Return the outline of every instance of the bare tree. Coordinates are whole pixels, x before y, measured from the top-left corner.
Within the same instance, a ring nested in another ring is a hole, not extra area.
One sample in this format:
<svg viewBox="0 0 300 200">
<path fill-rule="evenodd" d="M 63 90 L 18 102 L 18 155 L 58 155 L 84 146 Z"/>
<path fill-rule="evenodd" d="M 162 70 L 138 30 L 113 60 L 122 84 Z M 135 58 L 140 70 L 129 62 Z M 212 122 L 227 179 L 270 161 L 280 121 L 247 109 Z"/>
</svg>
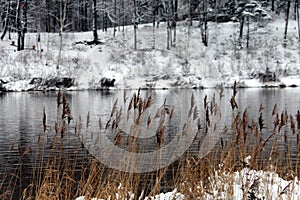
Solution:
<svg viewBox="0 0 300 200">
<path fill-rule="evenodd" d="M 17 21 L 17 31 L 18 35 L 17 44 L 17 50 L 19 51 L 24 50 L 25 34 L 27 31 L 27 0 L 24 2 L 20 0 L 18 0 L 17 7 L 16 19 Z"/>
<path fill-rule="evenodd" d="M 98 22 L 97 17 L 97 1 L 95 0 L 93 0 L 93 40 L 95 43 L 98 39 L 97 26 L 97 20 Z"/>
<path fill-rule="evenodd" d="M 21 41 L 22 45 L 22 50 L 24 50 L 25 40 L 25 33 L 27 33 L 27 24 L 28 26 L 27 15 L 28 5 L 27 0 L 24 1 L 23 10 L 23 19 L 22 34 L 22 43 Z"/>
<path fill-rule="evenodd" d="M 21 43 L 22 39 L 21 41 L 22 34 L 21 25 L 21 10 L 20 3 L 21 5 L 21 0 L 18 0 L 17 6 L 17 10 L 16 21 L 18 37 L 17 42 L 17 49 L 18 51 L 22 50 L 21 47 L 22 46 Z"/>
<path fill-rule="evenodd" d="M 290 8 L 291 0 L 288 0 L 287 4 L 286 15 L 285 32 L 284 30 L 284 47 L 286 47 L 287 32 L 289 20 Z"/>
<path fill-rule="evenodd" d="M 190 43 L 189 39 L 190 41 L 191 28 L 192 22 L 191 9 L 192 11 L 191 6 L 191 0 L 188 0 L 188 26 L 187 41 L 187 47 L 189 47 L 189 41 Z"/>
<path fill-rule="evenodd" d="M 73 30 L 80 31 L 87 31 L 88 29 L 89 22 L 88 19 L 89 18 L 88 13 L 88 1 L 86 0 L 77 0 L 77 3 L 73 5 L 72 11 L 73 10 L 75 11 L 71 12 L 70 13 L 75 16 L 73 17 L 76 18 L 76 23 L 73 23 Z"/>
<path fill-rule="evenodd" d="M 6 3 L 7 10 L 6 8 L 6 13 L 4 23 L 4 29 L 1 36 L 1 40 L 3 40 L 9 28 L 11 19 L 11 0 L 9 0 L 7 4 Z"/>
<path fill-rule="evenodd" d="M 298 29 L 298 40 L 300 43 L 300 26 L 299 11 L 299 4 L 298 0 L 296 0 L 296 17 Z"/>
<path fill-rule="evenodd" d="M 137 50 L 137 34 L 138 18 L 137 8 L 137 4 L 136 0 L 133 0 L 133 4 L 134 10 L 133 14 L 133 18 L 132 22 L 133 20 L 134 34 L 134 49 Z"/>
<path fill-rule="evenodd" d="M 35 22 L 35 27 L 37 32 L 36 37 L 36 47 L 37 53 L 40 53 L 41 48 L 40 50 L 41 35 L 41 31 L 42 15 L 41 10 L 43 9 L 42 5 L 42 1 L 40 0 L 35 0 L 35 6 L 34 13 L 36 24 Z"/>
<path fill-rule="evenodd" d="M 50 0 L 46 0 L 46 31 L 48 34 L 51 30 L 51 29 L 50 26 L 51 28 L 50 22 L 51 24 L 50 19 L 51 19 L 50 14 L 51 10 L 50 12 Z"/>
<path fill-rule="evenodd" d="M 60 0 L 60 9 L 59 14 L 60 12 L 59 22 L 60 26 L 59 33 L 59 51 L 57 60 L 57 64 L 56 68 L 59 69 L 60 64 L 61 60 L 62 49 L 63 43 L 63 35 L 64 29 L 66 25 L 65 23 L 66 21 L 67 14 L 67 10 L 68 0 Z"/>
<path fill-rule="evenodd" d="M 152 49 L 155 49 L 156 47 L 156 27 L 158 30 L 159 26 L 159 22 L 161 17 L 162 12 L 160 11 L 164 9 L 163 6 L 162 2 L 158 0 L 152 0 L 151 8 L 152 28 Z M 156 24 L 157 22 L 157 26 Z"/>
<path fill-rule="evenodd" d="M 177 46 L 176 45 L 176 39 L 177 35 L 176 37 L 176 32 L 178 17 L 178 0 L 176 0 L 174 1 L 173 16 L 174 14 L 173 19 L 172 26 L 174 31 L 172 32 L 174 33 L 173 38 L 173 47 Z"/>
<path fill-rule="evenodd" d="M 103 6 L 104 4 L 103 13 L 103 27 L 102 25 L 103 31 L 107 32 L 108 24 L 108 8 L 107 8 L 108 6 L 106 4 L 106 0 L 103 0 Z"/>
<path fill-rule="evenodd" d="M 122 28 L 123 38 L 125 35 L 125 24 L 126 20 L 125 9 L 125 0 L 122 0 L 122 11 L 123 9 L 122 16 L 123 20 L 122 21 Z"/>
<path fill-rule="evenodd" d="M 170 44 L 172 39 L 171 38 L 171 19 L 170 21 L 171 15 L 171 0 L 169 0 L 165 3 L 167 3 L 165 6 L 166 13 L 167 23 L 167 50 L 171 49 L 170 48 Z"/>
<path fill-rule="evenodd" d="M 118 18 L 117 15 L 117 0 L 114 0 L 114 17 L 117 18 Z M 116 22 L 113 22 L 113 29 L 114 27 L 113 33 L 113 37 L 115 37 L 117 29 L 116 28 L 116 24 L 117 26 Z"/>
<path fill-rule="evenodd" d="M 205 0 L 200 4 L 199 13 L 199 27 L 200 27 L 202 43 L 205 45 L 203 46 L 208 46 L 208 4 L 207 0 Z"/>
<path fill-rule="evenodd" d="M 155 32 L 156 28 L 155 27 L 156 17 L 158 9 L 158 2 L 156 1 L 152 1 L 152 26 L 153 24 L 152 29 L 152 49 L 155 49 L 156 44 L 156 40 L 155 36 L 156 30 Z"/>
</svg>

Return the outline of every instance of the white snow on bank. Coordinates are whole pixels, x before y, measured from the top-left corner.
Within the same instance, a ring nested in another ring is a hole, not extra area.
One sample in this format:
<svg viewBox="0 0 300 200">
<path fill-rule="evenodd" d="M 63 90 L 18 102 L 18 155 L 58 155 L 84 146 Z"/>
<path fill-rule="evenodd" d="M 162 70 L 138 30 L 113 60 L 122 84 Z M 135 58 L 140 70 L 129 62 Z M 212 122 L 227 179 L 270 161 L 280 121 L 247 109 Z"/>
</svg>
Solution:
<svg viewBox="0 0 300 200">
<path fill-rule="evenodd" d="M 300 183 L 297 176 L 293 180 L 288 181 L 283 179 L 276 173 L 269 171 L 261 171 L 253 170 L 249 168 L 245 168 L 240 171 L 234 172 L 233 174 L 227 173 L 221 173 L 216 171 L 213 177 L 209 179 L 211 187 L 212 187 L 210 191 L 205 190 L 199 193 L 204 194 L 196 199 L 204 199 L 208 200 L 221 199 L 229 200 L 234 199 L 262 199 L 275 200 L 279 199 L 284 200 L 300 200 Z M 190 194 L 181 194 L 175 188 L 173 191 L 156 195 L 150 197 L 146 197 L 145 200 L 184 200 Z M 122 196 L 116 193 L 116 199 L 129 200 L 134 199 L 134 196 L 131 192 L 132 196 L 129 198 L 117 198 Z M 84 195 L 75 200 L 85 200 Z M 197 188 L 199 189 L 203 188 L 202 184 L 201 182 Z M 196 192 L 192 196 L 197 196 Z M 193 192 L 190 188 L 191 194 Z M 92 200 L 97 200 L 96 198 Z"/>
<path fill-rule="evenodd" d="M 177 189 L 174 189 L 172 192 L 162 193 L 158 195 L 144 198 L 144 200 L 182 200 L 186 198 L 185 197 L 184 195 L 177 192 Z M 125 198 L 120 195 L 117 192 L 115 200 L 116 199 L 119 200 L 133 200 L 134 198 L 134 194 L 131 193 L 131 196 L 129 198 Z M 85 196 L 81 196 L 75 199 L 76 200 L 88 200 L 84 198 L 86 197 Z M 91 200 L 105 200 L 103 199 L 91 198 L 93 199 Z M 106 200 L 110 200 L 111 199 L 111 195 L 110 197 Z M 143 200 L 140 196 L 138 199 L 141 200 Z"/>
<path fill-rule="evenodd" d="M 76 200 L 88 200 L 84 197 L 86 196 L 81 196 L 75 199 Z M 91 200 L 104 200 L 102 199 L 92 198 Z"/>
<path fill-rule="evenodd" d="M 162 193 L 161 194 L 149 197 L 146 197 L 145 200 L 181 200 L 185 199 L 185 196 L 182 194 L 177 192 L 177 189 L 174 189 L 172 192 Z"/>
<path fill-rule="evenodd" d="M 247 198 L 254 199 L 263 199 L 274 200 L 278 199 L 287 200 L 296 200 L 300 199 L 300 183 L 297 176 L 292 180 L 288 181 L 280 178 L 278 174 L 273 172 L 267 171 L 261 171 L 252 170 L 248 168 L 245 168 L 240 171 L 230 174 L 222 173 L 224 174 L 219 174 L 215 171 L 215 176 L 212 183 L 213 188 L 211 192 L 206 192 L 203 199 L 243 199 Z M 232 190 L 232 195 L 229 191 Z"/>
<path fill-rule="evenodd" d="M 98 89 L 101 85 L 99 81 L 103 78 L 116 79 L 115 89 L 144 87 L 161 88 L 211 88 L 222 84 L 230 88 L 235 81 L 242 87 L 300 86 L 300 58 L 297 25 L 296 21 L 290 20 L 286 44 L 283 48 L 284 20 L 284 16 L 278 16 L 274 15 L 272 20 L 264 25 L 254 22 L 250 23 L 250 34 L 249 49 L 245 47 L 246 42 L 244 38 L 242 49 L 238 44 L 239 23 L 235 22 L 221 23 L 209 23 L 209 43 L 207 48 L 202 44 L 200 31 L 196 21 L 191 29 L 191 35 L 187 38 L 187 29 L 185 23 L 178 23 L 176 47 L 166 50 L 166 24 L 161 23 L 160 28 L 156 30 L 155 50 L 152 50 L 152 25 L 140 25 L 137 32 L 137 50 L 133 50 L 133 26 L 126 26 L 124 34 L 118 31 L 114 39 L 111 28 L 108 32 L 98 31 L 102 44 L 96 46 L 74 43 L 92 40 L 92 32 L 74 33 L 64 33 L 62 53 L 59 69 L 56 68 L 59 45 L 59 38 L 57 33 L 41 33 L 41 43 L 36 42 L 37 35 L 33 33 L 26 34 L 26 51 L 16 52 L 16 46 L 11 45 L 13 41 L 16 41 L 17 35 L 13 33 L 11 41 L 6 38 L 0 42 L 0 80 L 9 79 L 10 83 L 2 85 L 8 90 L 17 91 L 25 91 L 34 87 L 28 83 L 35 77 L 47 79 L 55 77 L 67 77 L 75 79 L 75 86 L 69 89 L 77 90 L 86 89 Z M 276 75 L 279 81 L 262 83 L 259 76 L 266 72 L 267 68 Z M 31 50 L 33 45 L 42 51 Z"/>
<path fill-rule="evenodd" d="M 290 77 L 283 77 L 281 80 L 281 82 L 285 85 L 290 87 L 292 86 L 299 87 L 300 85 L 300 77 L 298 76 L 292 76 Z"/>
</svg>

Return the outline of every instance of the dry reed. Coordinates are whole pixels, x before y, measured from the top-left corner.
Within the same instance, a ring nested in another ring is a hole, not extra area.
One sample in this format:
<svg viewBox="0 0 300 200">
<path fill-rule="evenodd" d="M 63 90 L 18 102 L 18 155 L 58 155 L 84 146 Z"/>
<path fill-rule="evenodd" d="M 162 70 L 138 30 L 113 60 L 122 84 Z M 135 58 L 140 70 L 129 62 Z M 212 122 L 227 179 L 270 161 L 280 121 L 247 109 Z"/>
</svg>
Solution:
<svg viewBox="0 0 300 200">
<path fill-rule="evenodd" d="M 229 188 L 215 185 L 217 173 L 227 183 L 231 183 L 232 179 L 221 174 L 237 172 L 245 167 L 258 170 L 270 170 L 270 167 L 284 178 L 291 179 L 299 174 L 299 152 L 300 112 L 294 117 L 285 111 L 279 115 L 276 103 L 272 111 L 273 121 L 273 131 L 263 138 L 262 132 L 266 130 L 262 113 L 263 105 L 259 105 L 258 119 L 249 119 L 248 110 L 239 111 L 236 99 L 238 91 L 234 83 L 233 94 L 230 100 L 232 111 L 232 123 L 230 127 L 222 129 L 221 137 L 210 153 L 203 157 L 193 151 L 185 153 L 173 164 L 152 172 L 139 174 L 130 172 L 124 172 L 108 168 L 90 154 L 83 134 L 93 134 L 92 139 L 98 134 L 112 134 L 114 145 L 126 148 L 132 151 L 143 151 L 137 145 L 141 140 L 140 136 L 143 121 L 145 117 L 146 130 L 153 129 L 156 133 L 154 139 L 158 149 L 166 145 L 169 124 L 176 116 L 176 108 L 168 105 L 166 99 L 161 107 L 157 109 L 153 116 L 148 115 L 146 111 L 150 109 L 154 101 L 152 95 L 143 99 L 140 90 L 129 99 L 124 90 L 122 108 L 118 109 L 118 100 L 115 101 L 109 117 L 103 127 L 101 119 L 98 119 L 99 133 L 90 133 L 91 117 L 88 111 L 86 122 L 86 126 L 82 126 L 81 118 L 75 123 L 75 127 L 71 128 L 70 124 L 73 119 L 67 99 L 60 90 L 57 96 L 57 117 L 53 134 L 48 129 L 46 112 L 44 108 L 42 120 L 43 130 L 38 140 L 39 147 L 34 150 L 30 147 L 23 148 L 18 145 L 19 163 L 13 171 L 13 176 L 9 175 L 9 158 L 5 166 L 3 176 L 0 183 L 0 189 L 6 188 L 0 195 L 0 199 L 14 199 L 17 194 L 20 199 L 28 200 L 33 199 L 74 199 L 78 196 L 84 195 L 88 199 L 94 197 L 108 199 L 116 199 L 116 193 L 120 199 L 129 199 L 131 194 L 135 193 L 135 199 L 153 195 L 175 187 L 189 199 L 203 198 L 213 190 L 218 190 L 217 195 L 226 192 L 228 197 L 233 197 L 233 185 Z M 218 107 L 214 95 L 210 101 L 205 95 L 203 111 L 198 105 L 194 95 L 192 93 L 188 115 L 193 120 L 185 122 L 180 131 L 182 135 L 187 135 L 188 127 L 196 124 L 197 137 L 194 142 L 200 146 L 203 139 L 207 133 L 209 127 L 213 126 L 212 121 Z M 34 160 L 34 166 L 32 170 L 29 184 L 25 188 L 16 186 L 22 182 L 22 160 L 28 158 Z M 243 185 L 243 198 L 256 196 L 251 193 L 257 186 L 257 181 L 249 185 Z M 70 153 L 65 147 L 70 141 L 71 135 L 75 135 L 79 146 Z M 290 142 L 287 136 L 296 135 L 296 152 L 290 148 Z M 132 125 L 131 132 L 127 133 L 119 127 L 124 122 Z M 275 148 L 279 142 L 283 142 L 286 148 L 282 149 Z M 219 96 L 222 101 L 224 90 L 222 86 Z M 158 120 L 157 127 L 152 127 L 154 120 Z M 280 141 L 280 134 L 284 134 L 285 141 Z M 11 146 L 12 152 L 17 144 L 14 142 Z M 248 162 L 243 159 L 250 155 Z M 48 136 L 53 139 L 48 141 Z"/>
</svg>

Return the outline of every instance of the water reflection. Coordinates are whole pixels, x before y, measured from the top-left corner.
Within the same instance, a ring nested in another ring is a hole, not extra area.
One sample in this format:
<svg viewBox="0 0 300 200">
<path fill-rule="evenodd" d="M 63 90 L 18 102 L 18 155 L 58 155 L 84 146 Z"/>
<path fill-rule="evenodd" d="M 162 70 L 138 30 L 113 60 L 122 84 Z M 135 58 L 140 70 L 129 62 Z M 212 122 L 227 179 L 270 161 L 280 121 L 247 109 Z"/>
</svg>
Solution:
<svg viewBox="0 0 300 200">
<path fill-rule="evenodd" d="M 7 167 L 8 157 L 10 157 L 10 164 L 20 164 L 23 171 L 30 166 L 32 161 L 29 156 L 24 158 L 20 163 L 20 156 L 17 148 L 19 144 L 23 153 L 28 146 L 35 148 L 38 140 L 38 136 L 42 133 L 42 125 L 43 107 L 47 114 L 47 131 L 49 138 L 54 131 L 54 123 L 57 117 L 56 108 L 56 92 L 51 92 L 47 93 L 35 92 L 33 93 L 0 93 L 0 177 L 2 177 L 3 169 Z M 272 132 L 273 128 L 274 116 L 272 116 L 273 107 L 276 103 L 279 115 L 286 110 L 290 114 L 294 117 L 300 108 L 300 88 L 286 88 L 284 89 L 239 89 L 236 99 L 239 107 L 235 114 L 239 112 L 243 113 L 244 109 L 248 108 L 249 119 L 248 124 L 251 124 L 252 119 L 257 121 L 259 117 L 259 109 L 262 104 L 263 110 L 264 128 L 261 133 L 263 139 L 267 138 Z M 118 101 L 118 108 L 127 109 L 124 105 L 124 101 L 129 101 L 133 93 L 138 91 L 125 90 L 127 99 L 124 100 L 124 91 L 106 91 L 91 91 L 69 92 L 65 93 L 71 108 L 71 113 L 74 119 L 70 126 L 73 132 L 75 126 L 75 122 L 79 122 L 79 116 L 81 116 L 82 123 L 86 125 L 86 117 L 89 112 L 90 114 L 89 132 L 99 133 L 99 117 L 104 125 L 110 116 L 112 107 L 117 99 Z M 166 105 L 175 107 L 175 119 L 168 124 L 170 130 L 177 132 L 182 129 L 183 123 L 186 119 L 190 108 L 192 93 L 196 101 L 200 118 L 202 123 L 204 123 L 205 113 L 203 100 L 206 95 L 210 103 L 214 94 L 218 100 L 219 90 L 179 90 L 157 90 L 141 91 L 141 97 L 153 96 L 154 105 L 149 115 L 155 113 L 156 109 L 160 107 L 166 102 Z M 290 134 L 286 137 L 284 133 L 289 130 L 288 125 L 278 137 L 277 149 L 285 149 L 290 148 L 291 154 L 296 155 L 297 149 L 298 134 Z M 225 89 L 221 104 L 224 124 L 229 127 L 232 122 L 232 112 L 229 101 L 232 95 L 232 89 Z M 150 145 L 157 145 L 155 136 L 153 134 L 151 138 L 150 135 L 146 144 Z M 167 132 L 165 139 L 166 144 L 172 140 L 174 135 L 172 132 Z M 11 146 L 16 141 L 14 150 L 10 152 Z M 194 144 L 193 147 L 197 152 L 198 144 Z M 115 136 L 115 134 L 110 136 L 112 142 Z M 70 145 L 70 153 L 74 146 Z M 79 145 L 76 142 L 72 145 Z M 223 138 L 225 142 L 227 138 Z M 292 159 L 296 159 L 294 155 Z"/>
<path fill-rule="evenodd" d="M 42 115 L 44 106 L 47 114 L 47 121 L 50 132 L 56 118 L 56 92 L 51 93 L 0 93 L 0 137 L 1 149 L 9 149 L 10 144 L 17 138 L 18 142 L 24 147 L 36 142 L 36 136 L 42 131 Z M 259 114 L 258 110 L 261 104 L 263 107 L 263 117 L 265 120 L 265 133 L 271 130 L 273 126 L 272 111 L 275 104 L 277 105 L 278 114 L 286 110 L 294 116 L 300 108 L 300 89 L 296 88 L 288 88 L 284 89 L 238 89 L 237 100 L 239 107 L 238 111 L 242 113 L 245 108 L 248 108 L 249 116 L 249 120 L 253 119 L 258 120 Z M 80 115 L 84 122 L 89 111 L 91 121 L 90 125 L 94 132 L 99 131 L 98 122 L 99 117 L 104 123 L 108 119 L 111 112 L 111 109 L 118 98 L 118 106 L 124 108 L 124 91 L 110 91 L 93 91 L 71 92 L 64 93 L 70 103 L 71 111 L 75 121 L 78 121 Z M 170 124 L 171 127 L 179 127 L 175 124 L 186 118 L 189 109 L 192 93 L 194 93 L 199 111 L 202 120 L 205 112 L 203 99 L 207 95 L 210 101 L 214 93 L 218 99 L 218 90 L 158 90 L 156 91 L 141 91 L 141 96 L 146 97 L 152 95 L 155 103 L 154 107 L 155 109 L 163 104 L 166 98 L 166 104 L 176 107 L 178 120 Z M 229 102 L 233 92 L 229 89 L 225 89 L 221 107 L 226 120 L 225 124 L 230 124 L 232 111 Z M 126 94 L 128 102 L 134 91 L 127 90 Z M 0 159 L 4 159 L 1 155 Z"/>
</svg>

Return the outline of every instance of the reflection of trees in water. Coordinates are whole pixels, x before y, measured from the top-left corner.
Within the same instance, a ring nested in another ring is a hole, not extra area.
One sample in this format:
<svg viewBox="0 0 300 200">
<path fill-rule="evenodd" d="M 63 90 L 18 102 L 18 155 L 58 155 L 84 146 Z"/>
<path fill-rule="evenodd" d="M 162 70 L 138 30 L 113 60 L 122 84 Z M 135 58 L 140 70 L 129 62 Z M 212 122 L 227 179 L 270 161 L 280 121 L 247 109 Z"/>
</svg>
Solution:
<svg viewBox="0 0 300 200">
<path fill-rule="evenodd" d="M 21 181 L 17 177 L 21 175 L 23 183 L 17 182 L 16 186 L 20 186 L 25 187 L 29 185 L 29 178 L 33 170 L 33 165 L 34 159 L 29 152 L 21 160 L 18 151 L 19 144 L 23 153 L 30 144 L 35 149 L 38 135 L 42 130 L 42 116 L 43 106 L 45 106 L 47 115 L 47 125 L 49 125 L 48 133 L 51 139 L 54 133 L 53 127 L 56 114 L 55 108 L 56 97 L 56 93 L 38 94 L 0 94 L 0 125 L 0 179 L 2 180 L 3 172 L 7 166 L 6 174 L 9 175 L 6 180 L 9 181 L 12 177 L 17 181 Z M 239 89 L 237 98 L 240 112 L 247 108 L 249 113 L 249 119 L 258 120 L 258 112 L 260 104 L 264 107 L 262 115 L 265 123 L 265 127 L 261 133 L 264 140 L 272 131 L 273 125 L 272 110 L 276 102 L 279 115 L 286 109 L 288 113 L 294 116 L 299 108 L 300 96 L 300 90 L 298 89 Z M 152 95 L 156 104 L 154 111 L 148 113 L 154 115 L 157 107 L 161 107 L 167 97 L 166 105 L 171 106 L 175 106 L 175 112 L 174 117 L 169 123 L 166 119 L 166 130 L 164 134 L 164 145 L 168 144 L 174 137 L 178 131 L 182 131 L 183 124 L 186 120 L 192 92 L 194 93 L 197 101 L 201 123 L 204 123 L 203 97 L 206 95 L 211 98 L 214 90 L 178 90 L 174 92 L 179 98 L 179 106 L 177 100 L 172 98 L 173 95 L 171 91 L 151 91 L 150 90 L 140 92 L 145 97 Z M 104 123 L 106 111 L 111 109 L 105 106 L 113 106 L 114 101 L 118 98 L 118 105 L 123 107 L 123 91 L 85 91 L 83 92 L 69 92 L 65 94 L 72 107 L 71 112 L 76 120 L 80 114 L 83 120 L 89 110 L 93 115 L 91 119 L 97 121 L 99 117 L 94 116 L 101 116 Z M 288 148 L 287 144 L 290 144 L 289 148 L 292 155 L 293 160 L 297 154 L 296 135 L 288 134 L 288 143 L 281 143 L 279 147 L 283 150 Z M 149 145 L 148 151 L 152 151 L 159 148 L 154 134 L 149 138 L 141 139 L 139 145 Z M 79 145 L 77 140 L 72 137 L 72 142 L 66 144 L 70 145 L 68 151 L 71 154 Z M 231 97 L 232 90 L 225 89 L 224 106 L 230 106 L 228 97 Z M 225 115 L 227 124 L 231 123 L 231 110 Z M 15 138 L 17 140 L 13 151 L 9 151 L 12 143 Z M 15 118 L 14 124 L 8 123 L 8 119 Z M 147 120 L 147 114 L 143 122 L 146 130 Z M 266 146 L 265 153 L 270 152 L 270 146 Z M 134 91 L 127 91 L 128 97 Z M 17 167 L 20 171 L 15 171 L 12 167 Z M 5 186 L 0 189 L 2 194 Z M 181 120 L 180 114 L 182 114 L 183 122 Z M 113 142 L 114 135 L 110 138 Z M 197 145 L 193 146 L 197 151 Z M 99 129 L 95 128 L 95 133 Z M 225 142 L 227 138 L 222 138 Z"/>
<path fill-rule="evenodd" d="M 17 191 L 21 191 L 24 189 L 29 185 L 30 185 L 30 178 L 32 174 L 32 160 L 30 156 L 31 156 L 29 152 L 27 153 L 28 149 L 30 148 L 28 140 L 29 139 L 29 135 L 32 131 L 30 128 L 30 122 L 28 116 L 29 112 L 27 102 L 26 104 L 26 99 L 22 98 L 17 102 L 19 109 L 18 118 L 15 119 L 18 120 L 18 133 L 13 133 L 20 136 L 19 137 L 19 138 L 16 142 L 15 147 L 15 151 L 19 151 L 18 152 L 15 156 L 11 157 L 12 166 L 17 166 L 17 171 L 12 167 L 13 172 L 12 173 L 13 178 L 16 183 L 16 188 L 14 194 L 14 198 L 18 199 L 19 192 Z"/>
<path fill-rule="evenodd" d="M 19 122 L 19 144 L 22 151 L 24 151 L 28 144 L 27 138 L 28 140 L 28 134 L 27 134 L 29 131 L 28 125 L 28 121 L 27 121 L 28 119 L 26 113 L 25 115 L 21 114 L 22 117 L 20 117 Z"/>
</svg>

